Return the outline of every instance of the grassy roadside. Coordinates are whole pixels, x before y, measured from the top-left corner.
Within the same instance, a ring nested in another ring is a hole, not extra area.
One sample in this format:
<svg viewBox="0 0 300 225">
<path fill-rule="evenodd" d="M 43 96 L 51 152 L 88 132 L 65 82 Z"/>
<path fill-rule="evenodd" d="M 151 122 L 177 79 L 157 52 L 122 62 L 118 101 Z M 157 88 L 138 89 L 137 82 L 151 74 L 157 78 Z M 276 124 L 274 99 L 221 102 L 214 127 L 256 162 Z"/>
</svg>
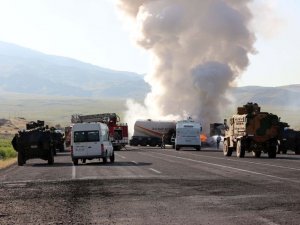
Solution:
<svg viewBox="0 0 300 225">
<path fill-rule="evenodd" d="M 11 144 L 11 139 L 3 139 L 1 136 L 0 143 L 0 169 L 2 169 L 16 162 L 17 153 L 13 148 Z"/>
</svg>

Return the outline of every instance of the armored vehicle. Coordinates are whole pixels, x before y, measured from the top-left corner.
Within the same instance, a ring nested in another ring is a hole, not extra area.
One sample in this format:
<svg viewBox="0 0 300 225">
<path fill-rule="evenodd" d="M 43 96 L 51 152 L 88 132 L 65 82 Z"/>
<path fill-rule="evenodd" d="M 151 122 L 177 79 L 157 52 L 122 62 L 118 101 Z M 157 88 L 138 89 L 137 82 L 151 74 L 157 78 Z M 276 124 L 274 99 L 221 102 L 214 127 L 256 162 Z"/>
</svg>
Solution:
<svg viewBox="0 0 300 225">
<path fill-rule="evenodd" d="M 286 127 L 283 131 L 282 137 L 279 139 L 280 143 L 278 151 L 278 153 L 283 152 L 281 153 L 286 154 L 288 150 L 294 151 L 295 153 L 295 154 L 299 155 L 300 153 L 300 131 L 297 131 L 293 129 L 287 128 Z"/>
<path fill-rule="evenodd" d="M 228 125 L 226 119 L 224 120 L 224 124 L 226 128 L 223 147 L 223 151 L 225 156 L 231 156 L 235 149 L 237 157 L 241 158 L 245 156 L 245 152 L 252 152 L 255 157 L 260 157 L 262 152 L 267 153 L 269 158 L 275 158 L 277 150 L 278 144 L 278 139 L 280 135 L 280 129 L 281 125 L 280 122 L 280 118 L 276 115 L 269 113 L 260 111 L 260 108 L 257 103 L 248 103 L 242 107 L 237 107 L 237 114 L 231 117 Z"/>
<path fill-rule="evenodd" d="M 26 124 L 26 130 L 20 131 L 15 135 L 12 141 L 13 148 L 18 152 L 18 165 L 21 166 L 25 164 L 28 159 L 39 158 L 48 161 L 48 164 L 54 164 L 54 155 L 55 147 L 54 149 L 53 138 L 50 129 L 48 129 L 48 126 L 45 126 L 43 121 L 38 120 L 37 122 L 30 122 Z"/>
</svg>

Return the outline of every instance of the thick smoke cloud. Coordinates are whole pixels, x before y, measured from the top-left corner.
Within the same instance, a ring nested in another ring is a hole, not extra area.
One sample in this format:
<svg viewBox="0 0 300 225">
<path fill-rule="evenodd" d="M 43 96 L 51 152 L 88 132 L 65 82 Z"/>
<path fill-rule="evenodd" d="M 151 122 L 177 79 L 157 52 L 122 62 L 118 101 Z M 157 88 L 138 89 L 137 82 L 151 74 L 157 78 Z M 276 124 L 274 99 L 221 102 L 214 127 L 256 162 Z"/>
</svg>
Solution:
<svg viewBox="0 0 300 225">
<path fill-rule="evenodd" d="M 136 28 L 136 40 L 139 45 L 153 53 L 153 68 L 145 78 L 152 88 L 151 92 L 147 96 L 144 102 L 144 106 L 132 101 L 128 101 L 128 116 L 127 120 L 141 118 L 164 119 L 168 118 L 181 119 L 189 116 L 207 126 L 209 123 L 222 121 L 220 117 L 220 112 L 228 103 L 226 92 L 236 79 L 246 68 L 249 63 L 248 54 L 254 52 L 253 45 L 255 39 L 254 35 L 248 28 L 252 16 L 248 6 L 251 0 L 132 0 L 119 0 L 118 5 L 121 10 L 134 21 Z"/>
</svg>

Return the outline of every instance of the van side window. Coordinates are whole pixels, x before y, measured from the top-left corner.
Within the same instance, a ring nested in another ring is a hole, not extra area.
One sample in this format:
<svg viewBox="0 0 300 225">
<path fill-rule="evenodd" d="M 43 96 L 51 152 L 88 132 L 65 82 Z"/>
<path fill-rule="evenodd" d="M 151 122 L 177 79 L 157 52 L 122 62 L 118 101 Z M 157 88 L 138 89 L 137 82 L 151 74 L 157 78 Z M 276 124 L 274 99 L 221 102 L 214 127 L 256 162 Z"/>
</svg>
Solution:
<svg viewBox="0 0 300 225">
<path fill-rule="evenodd" d="M 75 131 L 74 134 L 74 140 L 75 144 L 77 142 L 96 142 L 100 141 L 99 135 L 99 131 Z"/>
</svg>

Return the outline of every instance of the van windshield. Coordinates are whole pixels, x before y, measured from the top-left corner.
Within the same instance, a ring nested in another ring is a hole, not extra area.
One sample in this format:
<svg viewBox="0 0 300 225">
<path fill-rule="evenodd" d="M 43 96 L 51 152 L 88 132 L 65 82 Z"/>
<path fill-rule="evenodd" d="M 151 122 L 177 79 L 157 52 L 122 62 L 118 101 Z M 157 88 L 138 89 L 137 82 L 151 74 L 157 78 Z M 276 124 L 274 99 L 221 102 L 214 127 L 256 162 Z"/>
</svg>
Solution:
<svg viewBox="0 0 300 225">
<path fill-rule="evenodd" d="M 74 134 L 74 140 L 75 144 L 77 142 L 96 142 L 100 141 L 99 136 L 99 131 L 75 131 Z"/>
</svg>

